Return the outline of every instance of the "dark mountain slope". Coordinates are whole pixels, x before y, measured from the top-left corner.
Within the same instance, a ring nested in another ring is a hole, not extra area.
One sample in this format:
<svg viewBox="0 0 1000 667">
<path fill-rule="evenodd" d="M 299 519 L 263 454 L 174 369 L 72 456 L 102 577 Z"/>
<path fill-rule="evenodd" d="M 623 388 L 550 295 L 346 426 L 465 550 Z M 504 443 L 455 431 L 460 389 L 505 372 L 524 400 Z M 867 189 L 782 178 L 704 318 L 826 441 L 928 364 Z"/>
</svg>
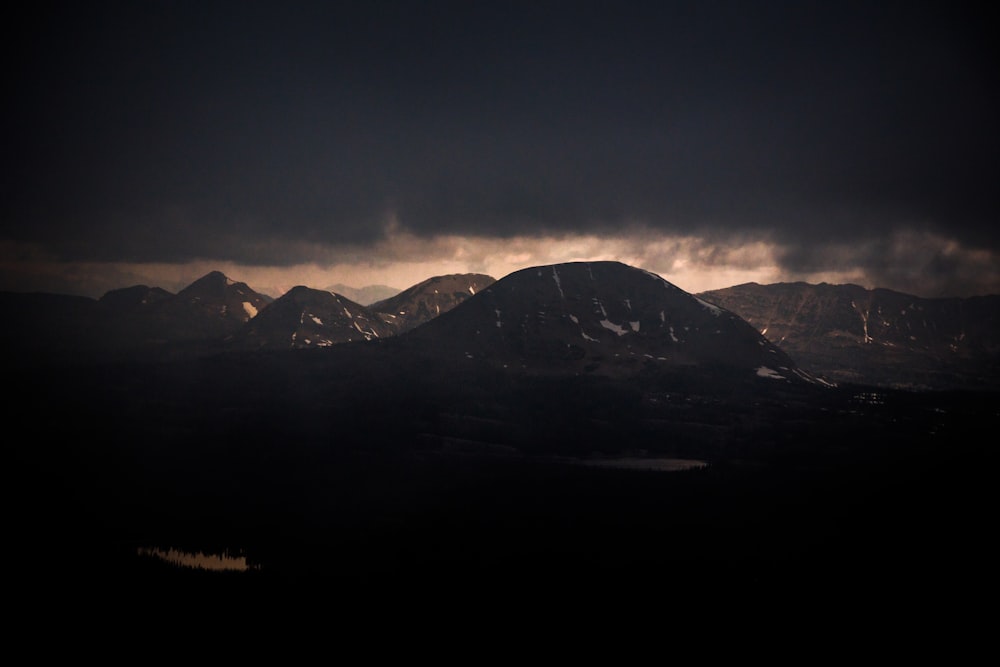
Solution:
<svg viewBox="0 0 1000 667">
<path fill-rule="evenodd" d="M 798 381 L 809 378 L 798 370 L 793 360 L 733 313 L 703 301 L 651 273 L 616 262 L 581 262 L 537 267 L 515 272 L 468 299 L 465 303 L 412 331 L 410 336 L 428 348 L 437 349 L 440 354 L 487 360 L 502 364 L 554 369 L 560 372 L 594 372 L 613 375 L 634 374 L 639 368 L 716 367 L 728 368 L 743 375 Z"/>
<path fill-rule="evenodd" d="M 119 315 L 130 313 L 142 308 L 171 299 L 175 295 L 161 288 L 142 285 L 136 285 L 130 287 L 112 290 L 104 294 L 99 300 L 109 312 L 110 314 Z"/>
<path fill-rule="evenodd" d="M 221 351 L 224 340 L 237 331 L 271 300 L 240 282 L 232 281 L 220 272 L 211 272 L 175 295 L 161 289 L 140 285 L 108 292 L 99 300 L 61 295 L 7 293 L 0 298 L 0 306 L 6 319 L 2 332 L 5 352 L 19 365 L 84 364 L 141 360 L 162 360 Z"/>
<path fill-rule="evenodd" d="M 322 347 L 345 342 L 376 339 L 393 335 L 393 330 L 363 306 L 340 295 L 326 291 L 297 286 L 262 310 L 259 315 L 248 322 L 230 341 L 229 347 L 240 349 L 278 349 Z"/>
<path fill-rule="evenodd" d="M 370 309 L 382 315 L 383 319 L 399 332 L 406 332 L 450 310 L 467 299 L 495 282 L 493 277 L 482 274 L 453 274 L 433 277 L 409 288 L 394 296 L 371 304 Z"/>
<path fill-rule="evenodd" d="M 830 380 L 907 388 L 940 389 L 1000 387 L 1000 296 L 942 299 L 926 299 L 885 289 L 868 290 L 856 285 L 789 283 L 766 285 L 752 283 L 701 293 L 701 297 L 737 313 L 807 369 Z"/>
<path fill-rule="evenodd" d="M 256 292 L 243 283 L 233 281 L 219 271 L 213 271 L 182 290 L 174 298 L 157 302 L 147 313 L 147 325 L 151 334 L 162 340 L 173 342 L 217 340 L 233 334 L 270 302 L 270 298 Z"/>
</svg>

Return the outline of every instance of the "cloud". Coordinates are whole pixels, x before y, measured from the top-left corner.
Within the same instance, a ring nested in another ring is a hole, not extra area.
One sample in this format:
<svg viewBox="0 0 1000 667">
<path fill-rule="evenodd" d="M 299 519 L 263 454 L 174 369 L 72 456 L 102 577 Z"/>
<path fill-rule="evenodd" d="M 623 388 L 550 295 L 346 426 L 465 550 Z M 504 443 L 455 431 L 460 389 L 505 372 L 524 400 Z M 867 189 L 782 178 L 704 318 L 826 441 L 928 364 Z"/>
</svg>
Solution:
<svg viewBox="0 0 1000 667">
<path fill-rule="evenodd" d="M 637 225 L 614 234 L 546 234 L 493 237 L 444 234 L 431 237 L 418 235 L 397 225 L 387 225 L 380 240 L 370 244 L 305 244 L 301 241 L 279 240 L 276 251 L 290 257 L 305 257 L 306 261 L 266 264 L 205 258 L 174 263 L 64 262 L 33 247 L 7 244 L 0 255 L 0 290 L 31 284 L 29 289 L 98 296 L 111 289 L 137 284 L 157 286 L 176 292 L 208 272 L 216 269 L 276 298 L 297 284 L 323 289 L 338 282 L 356 287 L 383 283 L 402 289 L 432 276 L 453 273 L 484 273 L 499 278 L 519 269 L 562 262 L 616 260 L 651 271 L 692 293 L 749 282 L 768 283 L 797 281 L 859 284 L 868 288 L 883 287 L 928 298 L 1000 293 L 1000 256 L 989 250 L 968 246 L 930 232 L 900 232 L 889 237 L 860 243 L 827 243 L 806 247 L 786 245 L 768 236 L 747 234 L 702 236 L 667 234 Z"/>
<path fill-rule="evenodd" d="M 12 130 L 0 161 L 0 238 L 6 285 L 91 283 L 96 290 L 101 267 L 123 267 L 127 275 L 182 279 L 181 267 L 230 267 L 268 276 L 299 274 L 315 281 L 338 271 L 380 283 L 457 270 L 503 271 L 525 263 L 584 258 L 620 258 L 701 286 L 710 275 L 731 280 L 831 276 L 945 294 L 997 290 L 992 263 L 1000 249 L 995 191 L 998 150 L 995 42 L 975 13 L 953 3 L 887 4 L 744 3 L 576 4 L 537 2 L 490 6 L 479 3 L 250 4 L 235 15 L 225 3 L 189 6 L 152 3 L 95 12 L 82 7 L 17 23 L 5 44 L 13 70 L 2 120 Z"/>
</svg>

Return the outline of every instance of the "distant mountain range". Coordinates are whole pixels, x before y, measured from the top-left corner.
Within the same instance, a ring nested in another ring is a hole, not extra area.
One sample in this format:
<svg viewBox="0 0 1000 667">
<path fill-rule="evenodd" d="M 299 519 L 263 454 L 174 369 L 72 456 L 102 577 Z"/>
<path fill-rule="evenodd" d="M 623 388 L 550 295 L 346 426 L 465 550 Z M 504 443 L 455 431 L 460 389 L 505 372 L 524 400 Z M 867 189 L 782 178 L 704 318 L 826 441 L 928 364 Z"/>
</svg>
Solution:
<svg viewBox="0 0 1000 667">
<path fill-rule="evenodd" d="M 949 388 L 997 388 L 1000 376 L 1000 296 L 926 299 L 885 289 L 869 290 L 856 285 L 805 284 L 801 282 L 766 285 L 751 283 L 700 293 L 700 297 L 738 314 L 808 370 L 832 381 L 918 389 Z"/>
<path fill-rule="evenodd" d="M 766 377 L 919 389 L 996 388 L 1000 383 L 1000 295 L 958 299 L 926 299 L 887 290 L 868 290 L 854 285 L 748 284 L 692 295 L 645 271 L 615 262 L 581 262 L 523 269 L 499 281 L 482 273 L 436 276 L 367 306 L 340 293 L 297 286 L 276 300 L 218 272 L 209 273 L 176 294 L 144 284 L 109 292 L 97 300 L 67 295 L 0 293 L 3 354 L 13 364 L 75 364 L 99 361 L 167 360 L 232 351 L 310 348 L 407 336 L 409 343 L 445 355 L 492 361 L 507 366 L 559 368 L 572 373 L 648 373 L 660 366 L 685 367 L 736 365 Z"/>
<path fill-rule="evenodd" d="M 138 285 L 109 292 L 97 300 L 84 297 L 38 293 L 0 293 L 0 306 L 8 325 L 0 329 L 3 352 L 15 364 L 72 364 L 113 361 L 166 360 L 238 350 L 274 350 L 319 347 L 394 336 L 446 311 L 494 281 L 493 277 L 475 274 L 434 277 L 380 303 L 377 311 L 337 293 L 297 285 L 276 300 L 214 270 L 176 294 L 156 287 Z"/>
<path fill-rule="evenodd" d="M 236 333 L 272 301 L 270 297 L 256 292 L 244 283 L 233 281 L 220 272 L 213 270 L 175 295 L 160 288 L 140 285 L 108 292 L 98 300 L 72 296 L 31 293 L 0 293 L 0 309 L 5 315 L 5 326 L 0 327 L 0 352 L 13 364 L 75 364 L 112 361 L 164 360 L 224 350 L 224 342 Z"/>
</svg>

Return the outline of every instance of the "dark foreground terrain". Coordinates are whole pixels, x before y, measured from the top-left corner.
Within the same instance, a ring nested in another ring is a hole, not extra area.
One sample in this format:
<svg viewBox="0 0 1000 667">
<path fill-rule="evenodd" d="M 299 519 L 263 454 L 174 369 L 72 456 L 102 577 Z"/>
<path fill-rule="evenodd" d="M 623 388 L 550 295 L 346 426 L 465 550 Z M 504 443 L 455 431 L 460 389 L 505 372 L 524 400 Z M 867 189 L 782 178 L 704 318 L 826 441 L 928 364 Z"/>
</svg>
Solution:
<svg viewBox="0 0 1000 667">
<path fill-rule="evenodd" d="M 222 601 L 236 614 L 273 600 L 320 600 L 328 608 L 375 608 L 428 601 L 470 611 L 514 602 L 537 614 L 548 608 L 635 610 L 634 601 L 663 614 L 778 606 L 791 614 L 903 615 L 909 618 L 971 617 L 969 600 L 996 592 L 994 529 L 997 397 L 991 394 L 898 392 L 858 387 L 791 387 L 769 380 L 727 384 L 709 368 L 621 378 L 502 373 L 484 366 L 440 367 L 434 359 L 402 361 L 371 346 L 329 351 L 222 356 L 180 363 L 28 368 L 11 375 L 17 398 L 8 407 L 8 573 L 22 583 L 23 608 L 76 608 L 98 598 L 127 609 Z M 243 553 L 252 571 L 218 573 L 179 568 L 138 552 L 142 548 Z M 696 459 L 709 465 L 689 470 L 666 472 L 580 465 L 615 457 Z"/>
</svg>

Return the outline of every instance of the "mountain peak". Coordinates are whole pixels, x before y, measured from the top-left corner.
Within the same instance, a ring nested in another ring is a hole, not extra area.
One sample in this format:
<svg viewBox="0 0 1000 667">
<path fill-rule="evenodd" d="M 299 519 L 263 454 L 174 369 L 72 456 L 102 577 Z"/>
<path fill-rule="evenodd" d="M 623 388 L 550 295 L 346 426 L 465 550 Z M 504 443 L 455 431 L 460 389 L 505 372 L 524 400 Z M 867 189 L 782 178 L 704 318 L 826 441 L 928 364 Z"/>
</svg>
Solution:
<svg viewBox="0 0 1000 667">
<path fill-rule="evenodd" d="M 281 297 L 277 300 L 279 301 L 286 298 L 293 299 L 299 299 L 311 296 L 318 296 L 322 294 L 334 294 L 331 292 L 317 289 L 302 285 L 296 285 L 291 288 Z"/>
<path fill-rule="evenodd" d="M 211 271 L 193 282 L 177 294 L 181 297 L 200 296 L 210 295 L 217 297 L 221 297 L 229 287 L 237 284 L 220 271 Z"/>
<path fill-rule="evenodd" d="M 539 368 L 575 365 L 583 372 L 630 374 L 643 367 L 714 366 L 735 368 L 744 374 L 795 381 L 808 378 L 790 358 L 734 313 L 686 292 L 653 273 L 619 262 L 574 262 L 531 267 L 510 274 L 448 312 L 414 330 L 410 335 L 424 341 L 440 340 L 455 355 Z"/>
<path fill-rule="evenodd" d="M 381 314 L 384 321 L 400 332 L 408 331 L 450 310 L 496 282 L 494 278 L 486 274 L 468 273 L 434 276 L 416 284 L 394 296 L 371 304 L 371 310 Z"/>
<path fill-rule="evenodd" d="M 290 289 L 282 296 L 270 304 L 256 317 L 249 321 L 230 343 L 233 347 L 245 349 L 279 349 L 325 347 L 339 343 L 355 341 L 368 341 L 390 336 L 394 331 L 364 306 L 334 292 L 299 285 Z"/>
</svg>

